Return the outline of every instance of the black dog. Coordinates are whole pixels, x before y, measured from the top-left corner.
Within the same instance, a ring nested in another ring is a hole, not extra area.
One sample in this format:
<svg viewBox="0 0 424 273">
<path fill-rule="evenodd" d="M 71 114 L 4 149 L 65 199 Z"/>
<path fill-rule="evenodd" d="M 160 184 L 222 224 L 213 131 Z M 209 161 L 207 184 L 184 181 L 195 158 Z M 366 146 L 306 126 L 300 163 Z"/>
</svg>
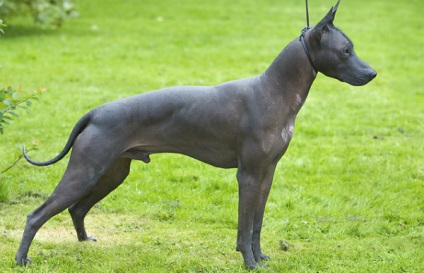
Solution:
<svg viewBox="0 0 424 273">
<path fill-rule="evenodd" d="M 93 206 L 121 184 L 128 174 L 132 160 L 150 161 L 150 154 L 167 152 L 184 154 L 217 167 L 226 168 L 238 168 L 237 175 L 239 194 L 237 249 L 242 253 L 246 268 L 256 268 L 258 262 L 269 259 L 261 250 L 260 235 L 265 207 L 277 163 L 286 151 L 293 134 L 295 118 L 305 100 L 318 72 L 353 85 L 364 85 L 376 77 L 376 72 L 356 56 L 350 39 L 332 24 L 338 4 L 314 27 L 305 30 L 282 51 L 264 73 L 256 77 L 229 82 L 210 87 L 176 87 L 134 96 L 105 104 L 90 111 L 77 122 L 63 151 L 55 159 L 40 163 L 31 160 L 23 153 L 30 163 L 41 166 L 52 164 L 60 160 L 73 148 L 69 163 L 62 179 L 48 200 L 28 216 L 23 238 L 16 256 L 17 264 L 24 265 L 31 261 L 27 256 L 31 242 L 39 228 L 53 216 L 68 208 L 80 241 L 96 239 L 88 237 L 84 225 L 84 218 Z"/>
</svg>

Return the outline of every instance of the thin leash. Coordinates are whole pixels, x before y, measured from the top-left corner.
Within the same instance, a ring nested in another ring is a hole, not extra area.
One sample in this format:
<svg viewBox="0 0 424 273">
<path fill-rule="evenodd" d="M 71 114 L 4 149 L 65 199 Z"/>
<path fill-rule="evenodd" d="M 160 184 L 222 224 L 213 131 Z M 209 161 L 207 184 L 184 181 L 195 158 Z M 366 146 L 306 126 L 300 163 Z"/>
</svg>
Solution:
<svg viewBox="0 0 424 273">
<path fill-rule="evenodd" d="M 309 19 L 308 0 L 305 0 L 306 4 L 306 23 L 307 23 L 306 27 L 302 29 L 301 34 L 299 38 L 303 46 L 305 52 L 312 67 L 314 69 L 317 74 L 318 72 L 318 71 L 315 67 L 311 58 L 309 50 L 304 40 L 306 32 L 310 29 L 309 20 Z"/>
<path fill-rule="evenodd" d="M 308 29 L 310 28 L 309 23 L 309 17 L 308 4 L 308 0 L 304 0 L 306 1 L 306 20 L 307 24 L 306 28 Z"/>
</svg>

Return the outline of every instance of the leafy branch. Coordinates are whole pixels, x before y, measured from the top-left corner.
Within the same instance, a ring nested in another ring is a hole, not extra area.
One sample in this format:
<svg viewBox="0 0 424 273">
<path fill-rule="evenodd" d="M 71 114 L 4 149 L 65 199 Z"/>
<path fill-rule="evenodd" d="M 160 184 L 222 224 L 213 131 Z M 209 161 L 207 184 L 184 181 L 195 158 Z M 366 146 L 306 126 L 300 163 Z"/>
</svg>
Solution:
<svg viewBox="0 0 424 273">
<path fill-rule="evenodd" d="M 17 154 L 13 162 L 8 165 L 10 166 L 8 166 L 2 170 L 0 170 L 0 176 L 8 171 L 12 168 L 24 157 L 22 152 L 18 153 L 20 154 Z M 26 146 L 26 151 L 29 151 L 37 149 L 38 145 L 38 141 L 37 140 L 33 140 L 33 143 L 27 147 Z"/>
<path fill-rule="evenodd" d="M 38 95 L 45 91 L 45 88 L 41 87 L 37 89 L 31 95 L 22 96 L 22 89 L 15 90 L 11 86 L 3 87 L 0 91 L 0 134 L 3 134 L 4 130 L 4 125 L 10 125 L 10 121 L 14 119 L 19 117 L 15 110 L 19 108 L 26 109 L 32 105 L 32 100 L 38 100 Z"/>
<path fill-rule="evenodd" d="M 19 116 L 16 112 L 17 108 L 28 109 L 32 104 L 32 100 L 38 100 L 38 96 L 46 89 L 41 87 L 35 90 L 32 94 L 28 95 L 23 95 L 22 89 L 15 90 L 10 86 L 7 87 L 3 87 L 0 91 L 0 133 L 3 134 L 4 130 L 4 125 L 10 125 L 10 121 L 14 118 L 18 118 Z M 21 153 L 16 156 L 13 162 L 9 164 L 6 168 L 0 171 L 0 176 L 15 166 L 23 157 Z M 38 145 L 37 141 L 34 140 L 27 150 L 35 149 Z M 0 189 L 0 196 L 1 194 L 1 187 Z"/>
<path fill-rule="evenodd" d="M 3 27 L 7 27 L 5 26 L 7 25 L 3 24 L 3 20 L 1 18 L 0 21 L 0 35 L 3 34 L 4 34 L 4 32 L 2 28 Z M 3 4 L 5 2 L 2 0 L 0 0 L 0 9 Z"/>
</svg>

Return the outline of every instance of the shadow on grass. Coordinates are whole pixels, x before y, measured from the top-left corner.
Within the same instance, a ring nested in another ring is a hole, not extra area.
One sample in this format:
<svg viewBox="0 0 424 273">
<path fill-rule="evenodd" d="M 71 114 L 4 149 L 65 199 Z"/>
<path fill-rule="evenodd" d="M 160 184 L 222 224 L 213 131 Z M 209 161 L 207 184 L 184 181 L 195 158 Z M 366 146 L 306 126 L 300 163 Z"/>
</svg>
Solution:
<svg viewBox="0 0 424 273">
<path fill-rule="evenodd" d="M 39 27 L 35 24 L 31 23 L 33 24 L 7 24 L 7 28 L 4 28 L 5 34 L 1 36 L 4 39 L 15 39 L 23 37 L 49 36 L 51 35 L 53 36 L 58 34 L 57 30 L 53 29 L 44 29 Z"/>
<path fill-rule="evenodd" d="M 22 16 L 13 17 L 11 21 L 7 20 L 2 23 L 6 23 L 6 27 L 3 27 L 5 34 L 1 35 L 1 39 L 14 39 L 26 37 L 42 37 L 49 36 L 54 37 L 65 32 L 72 35 L 81 35 L 79 28 L 76 28 L 73 24 L 78 21 L 79 17 L 75 18 L 72 20 L 66 20 L 61 26 L 49 28 L 44 28 L 38 24 L 30 17 Z"/>
</svg>

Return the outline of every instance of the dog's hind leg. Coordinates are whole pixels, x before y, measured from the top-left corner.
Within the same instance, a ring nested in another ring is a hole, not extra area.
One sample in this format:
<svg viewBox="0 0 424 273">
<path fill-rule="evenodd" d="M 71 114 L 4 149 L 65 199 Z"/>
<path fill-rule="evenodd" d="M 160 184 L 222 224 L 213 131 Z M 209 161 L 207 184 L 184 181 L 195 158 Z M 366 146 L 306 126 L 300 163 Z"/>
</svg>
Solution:
<svg viewBox="0 0 424 273">
<path fill-rule="evenodd" d="M 15 259 L 19 265 L 25 265 L 32 262 L 27 256 L 30 246 L 38 230 L 52 217 L 61 212 L 79 200 L 84 194 L 87 189 L 84 185 L 90 182 L 87 179 L 73 178 L 82 181 L 79 183 L 72 183 L 68 180 L 71 179 L 65 174 L 61 181 L 52 194 L 42 205 L 28 215 L 26 224 L 21 242 Z"/>
<path fill-rule="evenodd" d="M 92 137 L 94 134 L 87 129 L 79 136 L 75 142 L 68 166 L 60 182 L 45 203 L 28 215 L 21 243 L 15 258 L 19 265 L 24 265 L 31 262 L 27 255 L 31 244 L 37 232 L 49 219 L 77 202 L 91 192 L 96 185 L 98 181 L 106 172 L 119 155 L 118 151 L 114 154 L 109 151 L 101 148 L 105 147 L 114 146 L 110 143 L 106 143 L 107 138 L 94 141 Z"/>
<path fill-rule="evenodd" d="M 114 190 L 122 183 L 129 173 L 130 167 L 131 159 L 123 158 L 119 158 L 106 172 L 100 179 L 94 188 L 90 192 L 90 193 L 78 201 L 68 208 L 69 213 L 71 214 L 74 226 L 76 230 L 77 236 L 79 241 L 97 241 L 97 239 L 95 238 L 88 237 L 86 232 L 84 223 L 84 219 L 87 214 L 94 205 L 105 197 Z"/>
</svg>

